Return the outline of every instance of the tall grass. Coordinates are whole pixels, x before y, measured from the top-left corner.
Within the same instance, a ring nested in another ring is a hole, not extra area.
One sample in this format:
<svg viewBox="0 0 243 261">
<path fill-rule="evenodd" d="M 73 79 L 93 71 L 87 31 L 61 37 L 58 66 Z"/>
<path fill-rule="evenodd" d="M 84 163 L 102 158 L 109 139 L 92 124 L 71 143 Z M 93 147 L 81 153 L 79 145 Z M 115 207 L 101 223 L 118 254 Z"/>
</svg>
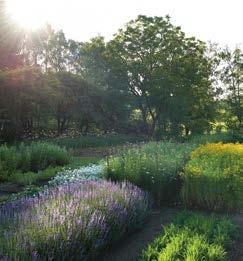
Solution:
<svg viewBox="0 0 243 261">
<path fill-rule="evenodd" d="M 161 142 L 159 143 L 151 142 L 141 147 L 136 147 L 124 150 L 117 156 L 108 157 L 105 173 L 107 178 L 116 181 L 127 180 L 148 191 L 153 195 L 158 206 L 175 198 L 179 192 L 181 184 L 181 180 L 179 175 L 189 157 L 195 145 L 187 144 L 182 144 L 167 142 Z"/>
<path fill-rule="evenodd" d="M 67 150 L 56 145 L 48 143 L 36 142 L 38 143 L 32 143 L 28 145 L 21 144 L 18 146 L 13 146 L 9 147 L 5 145 L 0 146 L 0 181 L 5 181 L 9 179 L 14 173 L 19 172 L 24 172 L 22 173 L 31 172 L 37 172 L 51 166 L 54 167 L 59 166 L 63 166 L 69 163 L 71 158 Z"/>
<path fill-rule="evenodd" d="M 0 206 L 0 255 L 7 260 L 17 261 L 18 260 L 68 260 L 93 260 L 102 249 L 112 244 L 126 234 L 141 227 L 145 219 L 149 214 L 151 206 L 149 196 L 138 188 L 128 183 L 115 184 L 111 182 L 103 181 L 88 181 L 84 182 L 71 183 L 53 188 L 40 193 L 36 198 L 23 198 L 13 202 Z"/>
<path fill-rule="evenodd" d="M 197 207 L 210 210 L 219 211 L 229 211 L 242 209 L 243 205 L 243 145 L 230 143 L 228 144 L 217 143 L 215 144 L 209 144 L 200 146 L 193 152 L 190 160 L 187 164 L 183 175 L 182 174 L 183 179 L 182 196 L 185 205 L 189 207 Z"/>
<path fill-rule="evenodd" d="M 128 143 L 135 143 L 144 141 L 148 140 L 143 136 L 142 136 L 120 135 L 110 135 L 106 136 L 87 136 L 71 137 L 57 138 L 49 141 L 60 146 L 65 146 L 66 148 L 79 149 L 97 147 L 106 147 L 120 145 Z"/>
<path fill-rule="evenodd" d="M 242 134 L 226 133 L 223 133 L 219 134 L 211 134 L 205 135 L 207 134 L 194 136 L 188 138 L 187 141 L 191 142 L 189 143 L 199 144 L 216 143 L 220 142 L 225 143 L 243 143 L 243 136 Z"/>
<path fill-rule="evenodd" d="M 205 260 L 220 261 L 224 261 L 228 260 L 227 251 L 231 246 L 232 240 L 237 238 L 237 229 L 230 219 L 226 218 L 218 218 L 214 216 L 206 216 L 184 211 L 179 214 L 171 224 L 165 227 L 163 233 L 150 244 L 143 252 L 139 260 L 144 261 L 155 260 L 162 261 L 182 260 L 193 261 Z"/>
</svg>

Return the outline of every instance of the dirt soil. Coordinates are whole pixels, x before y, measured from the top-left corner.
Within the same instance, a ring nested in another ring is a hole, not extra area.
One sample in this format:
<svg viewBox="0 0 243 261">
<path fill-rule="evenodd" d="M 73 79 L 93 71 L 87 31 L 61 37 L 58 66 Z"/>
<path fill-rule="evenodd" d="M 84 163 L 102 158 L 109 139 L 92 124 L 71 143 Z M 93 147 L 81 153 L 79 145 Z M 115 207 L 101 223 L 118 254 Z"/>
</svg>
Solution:
<svg viewBox="0 0 243 261">
<path fill-rule="evenodd" d="M 74 154 L 75 156 L 92 157 L 105 157 L 111 154 L 108 148 L 86 148 L 84 149 L 76 149 L 74 150 Z"/>
</svg>

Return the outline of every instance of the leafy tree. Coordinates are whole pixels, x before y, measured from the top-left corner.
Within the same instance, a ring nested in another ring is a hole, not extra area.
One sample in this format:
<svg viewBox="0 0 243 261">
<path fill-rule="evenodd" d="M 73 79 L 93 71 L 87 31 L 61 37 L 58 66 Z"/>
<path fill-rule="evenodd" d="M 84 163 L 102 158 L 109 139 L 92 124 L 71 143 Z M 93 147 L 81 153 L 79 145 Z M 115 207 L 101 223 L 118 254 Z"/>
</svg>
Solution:
<svg viewBox="0 0 243 261">
<path fill-rule="evenodd" d="M 1 106 L 0 108 L 2 123 L 2 134 L 3 138 L 12 139 L 16 136 L 20 136 L 25 131 L 31 131 L 33 127 L 34 119 L 36 115 L 38 104 L 37 102 L 42 83 L 41 78 L 41 74 L 39 70 L 34 68 L 28 67 L 18 68 L 20 69 L 11 70 L 0 73 L 0 102 Z"/>
<path fill-rule="evenodd" d="M 204 130 L 204 123 L 210 121 L 211 113 L 207 111 L 211 108 L 212 98 L 211 83 L 209 79 L 210 71 L 210 67 L 205 56 L 206 47 L 204 43 L 194 38 L 186 38 L 180 28 L 172 25 L 168 16 L 164 18 L 160 17 L 154 17 L 138 16 L 138 18 L 129 22 L 124 29 L 119 30 L 119 32 L 111 42 L 110 45 L 113 50 L 114 57 L 116 57 L 120 64 L 120 68 L 126 72 L 128 85 L 131 93 L 135 96 L 138 106 L 141 111 L 145 128 L 150 135 L 154 135 L 156 128 L 165 132 L 177 133 L 179 128 L 183 125 L 187 130 L 196 131 L 200 130 L 193 122 L 201 119 L 200 131 Z"/>
<path fill-rule="evenodd" d="M 91 124 L 97 124 L 101 116 L 99 112 L 100 99 L 97 94 L 94 94 L 95 88 L 83 79 L 79 75 L 68 72 L 50 72 L 45 75 L 45 85 L 48 91 L 48 95 L 47 93 L 49 107 L 50 117 L 54 117 L 57 123 L 57 133 L 62 134 L 66 130 L 74 123 L 79 130 L 83 133 L 87 132 Z"/>
<path fill-rule="evenodd" d="M 124 130 L 127 128 L 127 124 L 130 112 L 129 102 L 131 101 L 131 95 L 127 92 L 126 75 L 122 74 L 117 70 L 116 61 L 108 44 L 106 44 L 103 37 L 97 37 L 90 40 L 89 42 L 81 43 L 79 47 L 79 54 L 76 61 L 76 72 L 81 75 L 84 79 L 92 85 L 94 90 L 92 96 L 92 100 L 94 100 L 96 105 L 96 124 L 105 130 Z"/>
<path fill-rule="evenodd" d="M 230 51 L 227 47 L 221 54 L 224 63 L 221 76 L 222 81 L 226 90 L 227 99 L 231 109 L 232 113 L 237 119 L 234 128 L 239 130 L 242 125 L 243 109 L 242 111 L 243 105 L 242 99 L 243 93 L 243 54 L 241 50 L 237 47 L 234 51 Z"/>
</svg>

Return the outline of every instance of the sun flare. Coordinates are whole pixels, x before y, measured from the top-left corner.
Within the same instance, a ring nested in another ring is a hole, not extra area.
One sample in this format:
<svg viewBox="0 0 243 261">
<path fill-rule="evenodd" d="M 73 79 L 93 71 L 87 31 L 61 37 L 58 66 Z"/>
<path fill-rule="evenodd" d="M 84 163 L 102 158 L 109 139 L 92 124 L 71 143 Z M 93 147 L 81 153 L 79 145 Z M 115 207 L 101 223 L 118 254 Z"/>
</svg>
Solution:
<svg viewBox="0 0 243 261">
<path fill-rule="evenodd" d="M 26 29 L 34 30 L 42 26 L 46 23 L 49 22 L 49 18 L 50 4 L 51 1 L 43 0 L 7 0 L 7 11 L 10 17 L 20 26 Z"/>
</svg>

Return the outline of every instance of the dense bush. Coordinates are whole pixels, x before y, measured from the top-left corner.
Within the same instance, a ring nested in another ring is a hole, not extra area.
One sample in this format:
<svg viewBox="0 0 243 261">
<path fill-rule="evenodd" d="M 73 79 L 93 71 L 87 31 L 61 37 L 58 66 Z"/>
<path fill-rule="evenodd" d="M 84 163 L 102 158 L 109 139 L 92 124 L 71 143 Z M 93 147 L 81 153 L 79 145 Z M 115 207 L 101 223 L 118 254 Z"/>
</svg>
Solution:
<svg viewBox="0 0 243 261">
<path fill-rule="evenodd" d="M 208 260 L 217 261 L 224 261 L 228 260 L 226 251 L 230 246 L 234 238 L 236 238 L 237 230 L 234 224 L 227 218 L 217 218 L 213 216 L 206 216 L 187 212 L 183 212 L 177 215 L 173 223 L 165 227 L 163 233 L 150 244 L 146 250 L 142 254 L 140 261 L 170 261 L 174 260 L 181 261 L 185 260 L 190 261 Z"/>
<path fill-rule="evenodd" d="M 198 207 L 211 210 L 235 210 L 243 207 L 243 202 L 243 145 L 230 143 L 228 144 L 216 143 L 214 144 L 209 144 L 200 146 L 192 153 L 190 161 L 187 164 L 183 176 L 183 182 L 182 195 L 185 205 L 191 207 Z"/>
<path fill-rule="evenodd" d="M 105 172 L 106 177 L 116 181 L 127 180 L 150 192 L 156 200 L 157 205 L 161 205 L 162 202 L 167 202 L 176 196 L 180 188 L 181 182 L 179 174 L 182 170 L 194 146 L 189 144 L 182 144 L 165 142 L 156 143 L 152 142 L 140 147 L 131 148 L 121 152 L 119 156 L 112 156 L 107 161 L 107 166 Z"/>
<path fill-rule="evenodd" d="M 103 147 L 119 145 L 128 143 L 132 143 L 141 142 L 146 140 L 146 137 L 142 136 L 121 135 L 111 135 L 107 136 L 84 136 L 74 137 L 58 138 L 51 141 L 60 146 L 64 146 L 67 148 L 78 149 L 96 147 Z"/>
<path fill-rule="evenodd" d="M 47 143 L 36 142 L 28 145 L 21 144 L 17 147 L 18 146 L 13 146 L 9 147 L 5 145 L 0 146 L 0 181 L 4 181 L 9 179 L 13 174 L 20 172 L 37 172 L 45 169 L 50 166 L 54 167 L 57 166 L 62 166 L 68 164 L 70 161 L 70 156 L 67 150 L 56 145 Z"/>
<path fill-rule="evenodd" d="M 41 193 L 36 198 L 23 198 L 16 201 L 0 206 L 0 254 L 8 260 L 92 260 L 103 248 L 108 246 L 126 234 L 140 227 L 149 213 L 151 205 L 149 195 L 136 187 L 128 183 L 123 183 L 117 184 L 105 181 L 85 181 L 56 187 Z"/>
</svg>

